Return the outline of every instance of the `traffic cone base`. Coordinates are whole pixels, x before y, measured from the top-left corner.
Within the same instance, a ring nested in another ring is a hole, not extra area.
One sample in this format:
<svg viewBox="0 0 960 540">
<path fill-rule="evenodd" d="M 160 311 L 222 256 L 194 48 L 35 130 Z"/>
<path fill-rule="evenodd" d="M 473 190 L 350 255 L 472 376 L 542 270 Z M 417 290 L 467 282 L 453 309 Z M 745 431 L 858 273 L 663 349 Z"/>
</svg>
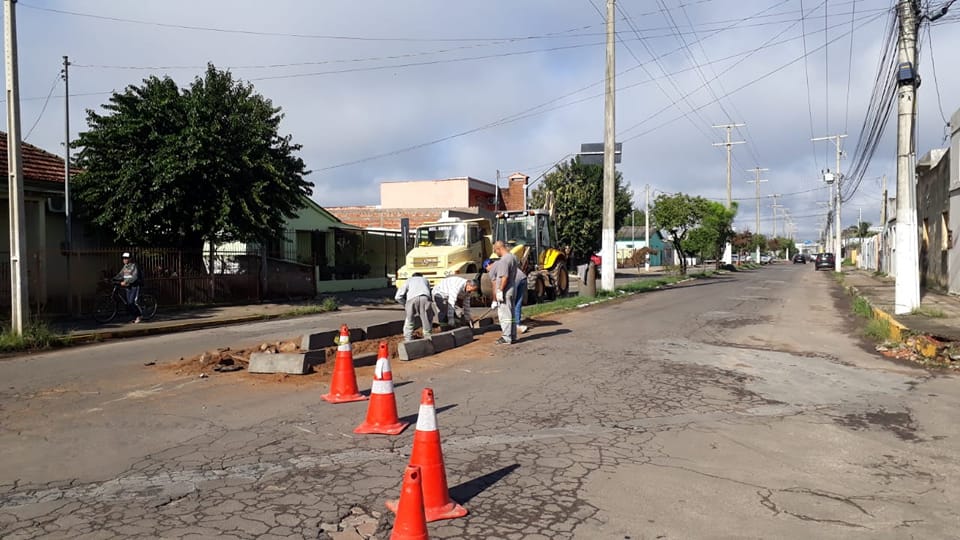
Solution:
<svg viewBox="0 0 960 540">
<path fill-rule="evenodd" d="M 423 504 L 422 481 L 420 468 L 409 464 L 405 471 L 401 491 L 399 506 L 390 540 L 428 540 L 428 534 Z"/>
<path fill-rule="evenodd" d="M 449 519 L 454 519 L 466 516 L 469 511 L 454 501 L 452 501 L 445 505 L 425 510 L 426 521 L 431 522 Z M 388 500 L 385 504 L 390 511 L 396 513 L 398 506 L 398 500 Z"/>
<path fill-rule="evenodd" d="M 352 350 L 349 339 L 349 329 L 346 325 L 342 325 L 335 361 L 334 371 L 331 381 L 330 392 L 321 396 L 321 399 L 331 403 L 342 403 L 366 400 L 367 397 L 359 393 L 353 362 Z"/>
</svg>

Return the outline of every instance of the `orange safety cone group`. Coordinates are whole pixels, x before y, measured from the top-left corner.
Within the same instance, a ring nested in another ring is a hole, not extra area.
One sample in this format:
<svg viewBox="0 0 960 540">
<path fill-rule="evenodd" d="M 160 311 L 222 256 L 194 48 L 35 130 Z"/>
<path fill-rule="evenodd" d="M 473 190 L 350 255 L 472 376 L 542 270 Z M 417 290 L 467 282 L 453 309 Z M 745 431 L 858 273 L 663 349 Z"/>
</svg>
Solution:
<svg viewBox="0 0 960 540">
<path fill-rule="evenodd" d="M 341 403 L 365 400 L 367 397 L 359 393 L 353 362 L 352 348 L 350 344 L 350 337 L 349 328 L 345 324 L 341 326 L 335 362 L 334 371 L 331 382 L 331 388 L 329 393 L 320 397 L 326 401 L 333 403 Z"/>
<path fill-rule="evenodd" d="M 465 516 L 468 511 L 450 498 L 439 433 L 437 427 L 436 414 L 433 390 L 425 387 L 422 394 L 412 452 L 409 465 L 419 466 L 423 476 L 422 483 L 424 508 L 427 522 L 431 522 L 444 519 L 452 519 Z M 397 501 L 389 501 L 385 504 L 390 510 L 399 514 Z"/>
<path fill-rule="evenodd" d="M 405 471 L 396 516 L 392 533 L 391 540 L 428 540 L 428 535 L 424 510 L 424 501 L 422 487 L 421 468 L 414 465 L 408 465 Z"/>
<path fill-rule="evenodd" d="M 366 420 L 353 431 L 359 434 L 379 434 L 396 435 L 400 433 L 407 427 L 408 423 L 399 421 L 389 358 L 387 343 L 382 341 L 379 345 L 378 359 L 376 364 Z"/>
</svg>

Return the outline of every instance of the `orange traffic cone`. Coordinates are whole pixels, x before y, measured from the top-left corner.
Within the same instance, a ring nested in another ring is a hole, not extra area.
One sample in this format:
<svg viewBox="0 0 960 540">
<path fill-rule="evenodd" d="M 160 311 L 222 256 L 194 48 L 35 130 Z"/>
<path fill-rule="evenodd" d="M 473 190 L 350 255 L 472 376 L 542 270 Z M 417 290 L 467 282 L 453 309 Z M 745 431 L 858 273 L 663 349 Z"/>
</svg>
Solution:
<svg viewBox="0 0 960 540">
<path fill-rule="evenodd" d="M 408 465 L 405 471 L 398 508 L 393 530 L 391 536 L 391 540 L 428 540 L 422 488 L 421 469 L 414 465 Z"/>
<path fill-rule="evenodd" d="M 420 467 L 423 473 L 423 496 L 427 522 L 464 517 L 468 511 L 450 498 L 436 417 L 433 389 L 425 388 L 422 395 L 410 463 Z M 397 501 L 389 501 L 385 504 L 391 510 L 397 513 Z"/>
<path fill-rule="evenodd" d="M 409 423 L 399 421 L 393 386 L 387 343 L 382 341 L 379 345 L 378 359 L 376 364 L 366 420 L 353 431 L 359 434 L 379 434 L 396 435 L 402 432 Z"/>
<path fill-rule="evenodd" d="M 350 344 L 349 329 L 346 325 L 342 325 L 335 361 L 334 373 L 331 382 L 331 392 L 320 397 L 325 400 L 332 403 L 342 403 L 364 400 L 368 398 L 359 393 L 353 363 L 352 348 Z"/>
</svg>

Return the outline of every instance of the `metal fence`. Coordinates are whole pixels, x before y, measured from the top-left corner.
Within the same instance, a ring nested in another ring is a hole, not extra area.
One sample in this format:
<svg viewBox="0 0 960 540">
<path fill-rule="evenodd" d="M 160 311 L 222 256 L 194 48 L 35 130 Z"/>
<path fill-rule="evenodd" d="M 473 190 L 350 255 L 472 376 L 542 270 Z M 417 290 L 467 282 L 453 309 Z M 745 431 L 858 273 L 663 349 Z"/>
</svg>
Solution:
<svg viewBox="0 0 960 540">
<path fill-rule="evenodd" d="M 156 296 L 161 307 L 212 304 L 254 302 L 272 299 L 286 299 L 315 296 L 316 292 L 314 265 L 268 257 L 259 249 L 199 251 L 155 248 L 110 249 L 33 252 L 28 254 L 27 278 L 31 313 L 55 313 L 86 314 L 92 311 L 94 297 L 111 286 L 109 282 L 122 268 L 121 254 L 130 251 L 144 277 L 144 290 Z M 10 254 L 0 252 L 0 306 L 10 306 Z"/>
</svg>

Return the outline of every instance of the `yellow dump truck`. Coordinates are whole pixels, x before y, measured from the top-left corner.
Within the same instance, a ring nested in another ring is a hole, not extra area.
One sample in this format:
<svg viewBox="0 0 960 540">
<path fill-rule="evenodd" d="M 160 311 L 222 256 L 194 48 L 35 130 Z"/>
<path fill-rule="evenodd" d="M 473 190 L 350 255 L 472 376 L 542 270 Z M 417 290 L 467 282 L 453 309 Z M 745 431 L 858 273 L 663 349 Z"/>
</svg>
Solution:
<svg viewBox="0 0 960 540">
<path fill-rule="evenodd" d="M 396 284 L 399 288 L 415 273 L 421 273 L 433 286 L 445 277 L 456 275 L 470 279 L 477 278 L 480 272 L 482 261 L 492 254 L 492 234 L 490 221 L 484 218 L 463 219 L 457 218 L 443 218 L 435 222 L 426 223 L 417 228 L 413 248 L 406 256 L 405 265 L 398 270 Z"/>
</svg>

